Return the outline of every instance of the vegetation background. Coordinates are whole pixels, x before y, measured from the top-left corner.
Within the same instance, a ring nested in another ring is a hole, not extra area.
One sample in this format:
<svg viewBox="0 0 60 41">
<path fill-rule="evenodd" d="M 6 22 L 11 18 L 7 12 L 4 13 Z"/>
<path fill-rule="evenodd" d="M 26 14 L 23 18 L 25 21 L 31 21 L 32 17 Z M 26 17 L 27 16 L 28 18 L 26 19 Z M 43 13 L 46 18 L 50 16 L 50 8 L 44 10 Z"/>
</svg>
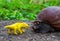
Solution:
<svg viewBox="0 0 60 41">
<path fill-rule="evenodd" d="M 40 12 L 41 12 L 42 9 L 47 7 L 50 6 L 60 6 L 60 1 L 58 0 L 0 0 L 0 20 L 32 20 L 36 19 L 37 14 Z"/>
</svg>

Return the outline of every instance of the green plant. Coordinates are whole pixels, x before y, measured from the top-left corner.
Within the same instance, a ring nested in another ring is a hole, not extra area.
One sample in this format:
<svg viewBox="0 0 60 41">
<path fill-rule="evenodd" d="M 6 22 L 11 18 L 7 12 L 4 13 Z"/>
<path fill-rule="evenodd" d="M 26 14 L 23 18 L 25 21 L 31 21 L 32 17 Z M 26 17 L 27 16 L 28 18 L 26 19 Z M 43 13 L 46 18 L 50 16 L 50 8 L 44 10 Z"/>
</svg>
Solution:
<svg viewBox="0 0 60 41">
<path fill-rule="evenodd" d="M 47 0 L 46 1 L 42 0 L 42 2 L 41 2 L 37 0 L 36 1 L 35 3 L 35 0 L 0 0 L 0 20 L 15 20 L 13 19 L 18 20 L 35 20 L 37 15 L 38 15 L 39 11 L 40 13 L 42 9 L 50 6 L 59 6 L 60 1 L 55 0 L 51 0 L 47 1 Z"/>
</svg>

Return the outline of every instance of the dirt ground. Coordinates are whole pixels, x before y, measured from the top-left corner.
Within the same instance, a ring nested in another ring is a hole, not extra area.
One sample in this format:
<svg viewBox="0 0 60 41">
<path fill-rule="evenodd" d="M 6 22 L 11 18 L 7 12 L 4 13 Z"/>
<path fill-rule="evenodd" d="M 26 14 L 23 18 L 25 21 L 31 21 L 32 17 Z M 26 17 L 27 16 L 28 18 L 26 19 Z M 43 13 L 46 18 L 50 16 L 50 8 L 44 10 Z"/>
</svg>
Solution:
<svg viewBox="0 0 60 41">
<path fill-rule="evenodd" d="M 34 33 L 31 28 L 27 29 L 25 33 L 22 35 L 9 35 L 8 36 L 7 31 L 4 27 L 6 25 L 11 24 L 15 22 L 18 22 L 16 21 L 10 20 L 12 21 L 0 21 L 0 41 L 60 41 L 60 32 L 48 33 L 43 33 L 45 34 L 39 33 Z M 28 22 L 27 22 L 27 23 L 31 24 Z"/>
</svg>

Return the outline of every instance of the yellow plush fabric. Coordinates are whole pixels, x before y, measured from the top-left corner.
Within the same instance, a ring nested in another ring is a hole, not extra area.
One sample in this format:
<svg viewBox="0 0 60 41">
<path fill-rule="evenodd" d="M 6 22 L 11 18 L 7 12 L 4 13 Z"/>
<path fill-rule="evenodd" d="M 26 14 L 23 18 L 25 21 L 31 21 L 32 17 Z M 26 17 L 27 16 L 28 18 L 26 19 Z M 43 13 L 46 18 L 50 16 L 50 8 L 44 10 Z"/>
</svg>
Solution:
<svg viewBox="0 0 60 41">
<path fill-rule="evenodd" d="M 15 34 L 17 35 L 17 31 L 21 34 L 25 32 L 24 28 L 27 28 L 25 29 L 29 28 L 29 25 L 27 23 L 23 22 L 19 23 L 21 22 L 16 22 L 16 23 L 9 25 L 8 25 L 4 27 L 8 29 L 8 33 L 11 34 L 12 30 L 14 33 Z"/>
</svg>

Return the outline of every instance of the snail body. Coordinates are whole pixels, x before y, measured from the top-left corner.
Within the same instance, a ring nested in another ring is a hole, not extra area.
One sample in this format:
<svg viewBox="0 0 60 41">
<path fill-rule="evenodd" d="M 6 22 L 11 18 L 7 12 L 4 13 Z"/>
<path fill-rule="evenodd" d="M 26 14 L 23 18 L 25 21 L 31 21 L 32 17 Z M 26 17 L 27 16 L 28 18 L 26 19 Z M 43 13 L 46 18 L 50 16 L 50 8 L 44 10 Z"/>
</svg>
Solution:
<svg viewBox="0 0 60 41">
<path fill-rule="evenodd" d="M 40 28 L 40 29 L 43 28 L 43 29 L 41 30 L 42 32 L 45 31 L 45 32 L 51 31 L 51 30 L 54 31 L 54 30 L 60 30 L 60 7 L 57 6 L 51 6 L 44 9 L 37 15 L 37 18 L 35 19 L 40 20 L 38 21 L 40 23 L 41 26 L 38 27 L 32 27 L 35 28 L 35 29 L 32 30 L 36 30 L 37 28 Z M 36 26 L 34 23 L 39 24 L 35 21 L 33 22 L 34 26 Z M 52 29 L 50 30 L 50 28 L 53 28 L 53 30 Z M 42 24 L 43 21 L 44 23 Z M 47 24 L 45 22 L 47 22 Z M 46 27 L 45 25 L 47 25 Z M 43 28 L 43 26 L 45 27 Z M 46 30 L 44 30 L 45 28 Z M 48 29 L 47 28 L 48 27 Z M 40 22 L 39 21 L 40 21 Z M 38 25 L 37 25 L 38 26 Z M 49 26 L 49 27 L 48 27 Z M 49 29 L 49 30 L 48 29 Z M 47 30 L 48 30 L 48 31 Z"/>
</svg>

